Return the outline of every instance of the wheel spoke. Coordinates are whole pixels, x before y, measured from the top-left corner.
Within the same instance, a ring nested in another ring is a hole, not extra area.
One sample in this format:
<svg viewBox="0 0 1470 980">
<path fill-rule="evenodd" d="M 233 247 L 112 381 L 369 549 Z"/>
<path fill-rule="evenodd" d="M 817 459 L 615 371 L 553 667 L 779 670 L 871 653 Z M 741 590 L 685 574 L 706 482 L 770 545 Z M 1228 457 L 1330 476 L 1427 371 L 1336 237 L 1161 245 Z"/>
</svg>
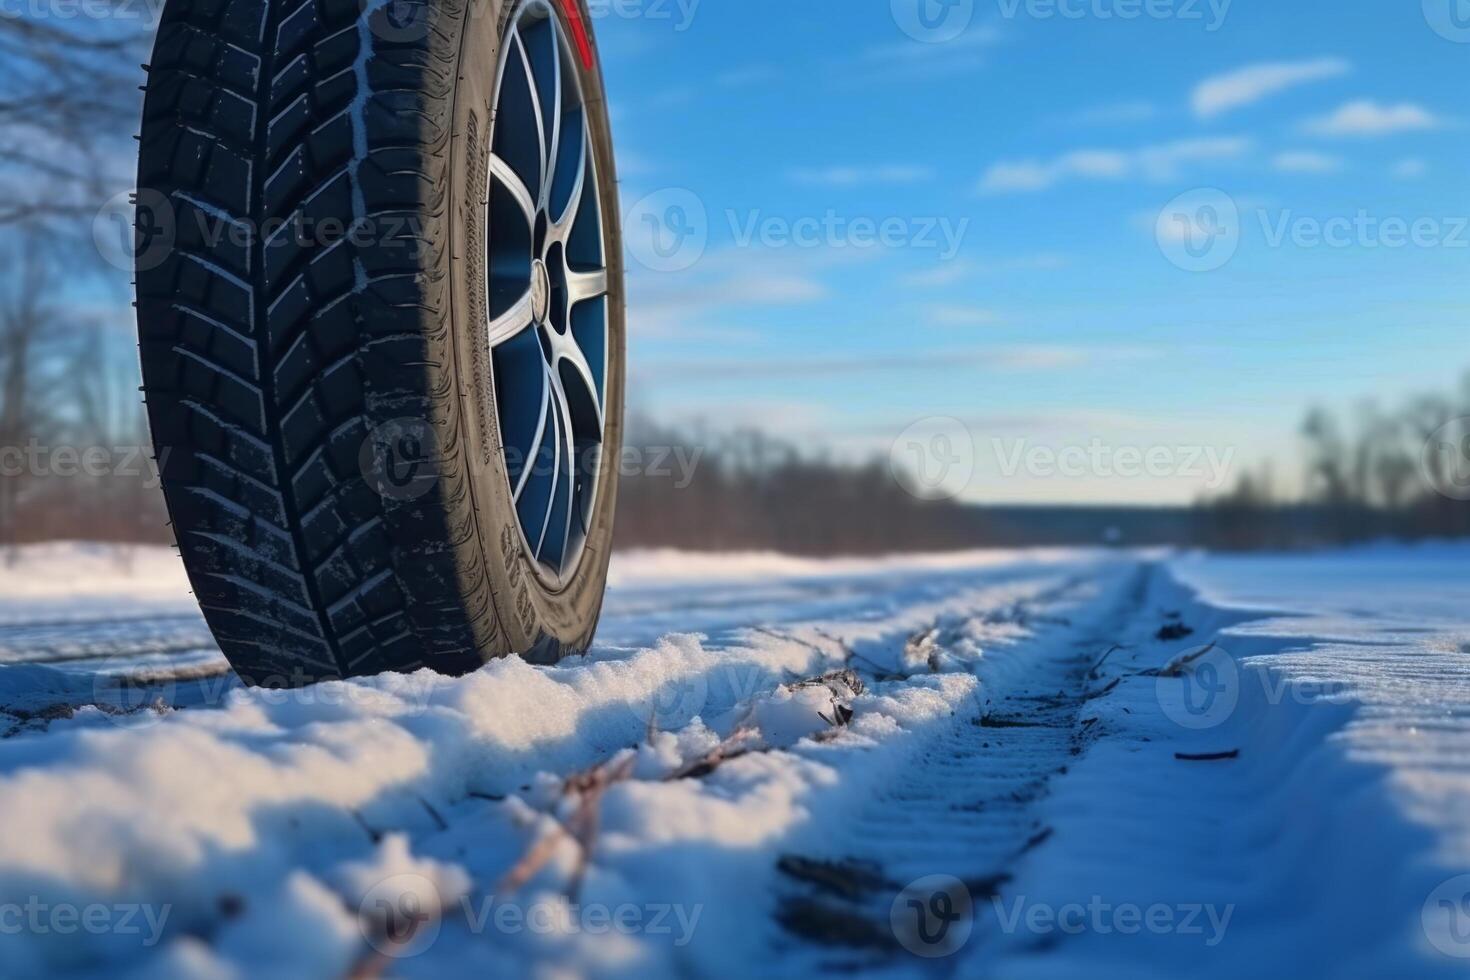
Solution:
<svg viewBox="0 0 1470 980">
<path fill-rule="evenodd" d="M 552 76 L 553 103 L 551 112 L 552 130 L 550 134 L 543 133 L 543 158 L 546 162 L 545 177 L 541 191 L 540 206 L 542 210 L 548 210 L 552 195 L 552 189 L 557 171 L 557 160 L 562 123 L 562 78 L 560 53 L 557 46 L 555 30 L 551 29 L 549 33 L 552 48 L 550 61 Z"/>
<path fill-rule="evenodd" d="M 540 174 L 537 199 L 541 197 L 548 182 L 546 139 L 543 110 L 536 79 L 527 54 L 524 42 L 518 28 L 512 34 L 514 41 L 514 50 L 524 71 L 532 105 L 532 114 L 537 128 Z"/>
<path fill-rule="evenodd" d="M 493 152 L 489 158 L 489 167 L 491 175 L 512 197 L 527 220 L 528 226 L 535 228 L 537 208 L 528 188 L 509 164 Z"/>
<path fill-rule="evenodd" d="M 572 190 L 563 214 L 551 223 L 548 233 L 548 241 L 558 241 L 566 245 L 579 213 L 588 171 L 588 161 L 591 150 L 584 116 L 582 120 L 582 131 L 581 150 L 577 164 L 577 171 Z"/>
<path fill-rule="evenodd" d="M 493 348 L 513 338 L 533 324 L 533 302 L 529 289 L 514 305 L 503 314 L 489 323 L 489 346 Z"/>
<path fill-rule="evenodd" d="M 567 414 L 563 406 L 565 398 L 554 372 L 547 367 L 547 382 L 549 389 L 554 454 L 551 487 L 539 536 L 533 552 L 534 558 L 539 561 L 544 547 L 552 516 L 555 510 L 558 491 L 562 470 L 564 442 L 562 433 L 563 421 Z"/>
<path fill-rule="evenodd" d="M 569 364 L 580 378 L 586 387 L 596 414 L 598 432 L 602 431 L 604 415 L 602 401 L 594 375 L 584 353 L 576 343 L 569 331 L 563 343 L 558 345 L 557 362 Z M 553 371 L 559 386 L 560 380 L 558 372 Z"/>
<path fill-rule="evenodd" d="M 576 471 L 577 465 L 575 431 L 572 421 L 570 404 L 557 370 L 552 370 L 552 375 L 562 420 L 561 426 L 564 437 L 563 446 L 566 451 L 566 492 L 567 510 L 565 526 L 563 527 L 562 544 L 563 558 L 570 537 L 571 519 L 575 501 Z"/>
<path fill-rule="evenodd" d="M 567 284 L 568 306 L 603 296 L 608 292 L 608 272 L 604 269 L 590 272 L 567 271 Z"/>
<path fill-rule="evenodd" d="M 551 403 L 548 373 L 543 369 L 542 375 L 543 385 L 543 396 L 541 400 L 540 413 L 536 432 L 531 446 L 523 463 L 519 479 L 513 493 L 513 501 L 518 504 L 529 480 L 544 442 L 546 427 L 548 419 L 548 408 Z"/>
</svg>

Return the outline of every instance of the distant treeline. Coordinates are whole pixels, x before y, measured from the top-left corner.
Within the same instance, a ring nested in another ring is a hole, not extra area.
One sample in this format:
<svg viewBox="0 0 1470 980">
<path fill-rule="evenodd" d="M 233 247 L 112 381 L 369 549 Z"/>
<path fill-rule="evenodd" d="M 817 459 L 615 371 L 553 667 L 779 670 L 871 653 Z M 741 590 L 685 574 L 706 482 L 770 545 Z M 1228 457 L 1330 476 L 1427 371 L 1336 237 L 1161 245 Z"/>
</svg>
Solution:
<svg viewBox="0 0 1470 980">
<path fill-rule="evenodd" d="M 1455 410 L 1442 421 L 1421 402 L 1415 415 L 1394 420 L 1366 411 L 1359 418 L 1369 423 L 1348 439 L 1325 413 L 1313 412 L 1306 425 L 1307 492 L 1294 498 L 1274 490 L 1269 466 L 1241 478 L 1230 492 L 1183 507 L 970 505 L 922 500 L 903 489 L 884 459 L 852 464 L 807 454 L 759 432 L 689 433 L 642 423 L 633 424 L 623 458 L 615 542 L 620 549 L 662 547 L 710 551 L 769 550 L 810 556 L 859 555 L 968 548 L 1083 545 L 1168 545 L 1233 550 L 1323 547 L 1384 538 L 1415 539 L 1470 536 L 1470 503 L 1433 491 L 1434 484 L 1453 487 L 1453 454 L 1424 453 L 1418 431 L 1440 432 Z M 159 543 L 171 541 L 147 450 L 101 445 L 74 416 L 51 430 L 62 446 L 42 461 L 44 473 L 0 476 L 0 544 L 64 538 Z"/>
<path fill-rule="evenodd" d="M 1301 427 L 1303 490 L 1297 500 L 1277 489 L 1273 463 L 1243 476 L 1228 493 L 1201 502 L 1201 544 L 1228 549 L 1290 548 L 1346 544 L 1384 538 L 1411 540 L 1470 536 L 1470 378 L 1468 374 L 1457 393 L 1418 397 L 1396 411 L 1384 411 L 1371 402 L 1362 404 L 1347 423 L 1323 408 L 1311 410 Z"/>
<path fill-rule="evenodd" d="M 805 555 L 872 554 L 904 550 L 935 550 L 984 544 L 983 529 L 972 508 L 951 503 L 921 501 L 898 484 L 885 459 L 850 465 L 805 453 L 757 431 L 695 435 L 636 420 L 630 428 L 630 446 L 639 447 L 633 457 L 647 463 L 656 457 L 697 462 L 690 470 L 669 466 L 626 467 L 620 486 L 615 541 L 618 547 L 670 547 L 709 550 L 773 550 Z"/>
</svg>

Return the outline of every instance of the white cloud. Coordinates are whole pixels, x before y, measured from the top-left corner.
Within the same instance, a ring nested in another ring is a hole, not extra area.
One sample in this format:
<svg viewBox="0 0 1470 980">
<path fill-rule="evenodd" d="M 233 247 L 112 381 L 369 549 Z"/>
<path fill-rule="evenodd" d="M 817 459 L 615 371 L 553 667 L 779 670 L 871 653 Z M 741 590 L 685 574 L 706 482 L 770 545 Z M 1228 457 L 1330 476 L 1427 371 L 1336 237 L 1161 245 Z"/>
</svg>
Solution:
<svg viewBox="0 0 1470 980">
<path fill-rule="evenodd" d="M 696 333 L 717 336 L 734 335 L 744 331 L 728 332 L 722 323 L 731 314 L 743 317 L 748 310 L 793 307 L 823 299 L 830 293 L 818 274 L 826 261 L 820 250 L 809 250 L 798 256 L 781 256 L 760 250 L 729 249 L 707 253 L 690 271 L 676 276 L 648 272 L 633 262 L 628 272 L 628 323 L 639 335 L 647 337 L 686 337 Z"/>
<path fill-rule="evenodd" d="M 940 287 L 955 285 L 971 279 L 989 275 L 1010 273 L 1051 271 L 1063 268 L 1071 261 L 1067 256 L 1057 253 L 1038 253 L 982 262 L 955 260 L 944 262 L 933 268 L 905 276 L 901 281 L 902 285 L 919 288 Z"/>
<path fill-rule="evenodd" d="M 1308 131 L 1322 136 L 1345 137 L 1372 137 L 1404 132 L 1432 130 L 1444 126 L 1444 121 L 1427 109 L 1412 103 L 1389 105 L 1366 99 L 1347 103 L 1329 115 L 1309 121 L 1306 125 Z"/>
<path fill-rule="evenodd" d="M 978 270 L 974 263 L 962 260 L 953 260 L 939 264 L 934 268 L 910 274 L 902 278 L 901 285 L 920 288 L 949 286 L 958 284 L 977 274 Z"/>
<path fill-rule="evenodd" d="M 1166 210 L 1156 214 L 1144 214 L 1137 216 L 1135 220 L 1149 228 L 1156 236 L 1161 245 L 1192 244 L 1203 241 L 1213 241 L 1217 231 L 1217 226 L 1208 223 L 1203 213 L 1174 214 Z"/>
<path fill-rule="evenodd" d="M 1196 87 L 1192 95 L 1192 109 L 1197 116 L 1209 118 L 1236 108 L 1252 104 L 1295 86 L 1341 76 L 1352 70 L 1351 63 L 1339 58 L 1320 58 L 1310 61 L 1265 63 L 1248 66 L 1231 72 L 1207 78 Z"/>
<path fill-rule="evenodd" d="M 791 171 L 791 178 L 799 183 L 817 186 L 847 188 L 878 184 L 908 184 L 932 179 L 934 175 L 932 168 L 915 165 L 900 165 L 896 164 L 867 167 L 837 166 L 822 168 L 801 168 Z"/>
<path fill-rule="evenodd" d="M 1197 211 L 1183 214 L 1171 209 L 1133 212 L 1129 217 L 1128 224 L 1137 231 L 1157 239 L 1161 244 L 1176 244 L 1207 239 L 1218 232 L 1220 226 L 1210 224 L 1210 216 L 1207 212 Z M 1270 198 L 1235 196 L 1231 197 L 1242 220 L 1247 216 L 1277 206 Z"/>
<path fill-rule="evenodd" d="M 743 88 L 779 79 L 781 72 L 771 65 L 757 64 L 726 71 L 716 76 L 715 81 L 718 86 L 725 88 Z"/>
<path fill-rule="evenodd" d="M 868 81 L 877 76 L 924 77 L 974 71 L 986 65 L 984 54 L 1003 40 L 1001 33 L 993 27 L 973 28 L 961 36 L 943 44 L 928 44 L 905 41 L 868 48 L 855 58 L 839 63 L 839 71 L 852 72 L 856 66 L 855 80 Z"/>
<path fill-rule="evenodd" d="M 992 165 L 982 178 L 979 189 L 982 194 L 1018 193 L 1041 191 L 1068 180 L 1115 180 L 1138 176 L 1151 180 L 1165 180 L 1174 178 L 1183 164 L 1215 161 L 1238 158 L 1250 150 L 1253 144 L 1249 139 L 1220 137 L 1184 140 L 1144 147 L 1134 151 L 1088 150 L 1070 152 L 1050 161 L 1027 160 L 1002 162 Z"/>
<path fill-rule="evenodd" d="M 641 361 L 635 369 L 641 381 L 690 384 L 707 384 L 713 381 L 738 382 L 752 378 L 831 377 L 864 374 L 920 374 L 976 370 L 1005 373 L 1049 372 L 1076 369 L 1098 364 L 1146 359 L 1158 356 L 1152 349 L 1050 345 L 1028 346 L 996 346 L 864 354 L 754 359 L 750 360 L 717 359 Z"/>
<path fill-rule="evenodd" d="M 1144 101 L 1135 101 L 1103 105 L 1084 110 L 1066 118 L 1066 122 L 1076 125 L 1110 125 L 1143 122 L 1155 118 L 1158 114 L 1158 108 L 1153 103 Z"/>
<path fill-rule="evenodd" d="M 659 168 L 654 164 L 652 160 L 635 150 L 620 147 L 616 159 L 618 175 L 621 180 L 631 177 L 642 177 L 657 173 Z"/>
<path fill-rule="evenodd" d="M 1150 179 L 1169 179 L 1173 177 L 1182 163 L 1207 162 L 1238 158 L 1248 152 L 1252 145 L 1251 139 L 1226 137 L 1183 140 L 1139 150 L 1137 157 L 1139 166 Z"/>
<path fill-rule="evenodd" d="M 927 312 L 934 322 L 940 326 L 959 327 L 969 327 L 990 326 L 1001 322 L 1001 317 L 994 311 L 986 308 L 958 305 L 936 305 L 928 308 Z"/>
<path fill-rule="evenodd" d="M 1428 173 L 1428 165 L 1424 160 L 1417 158 L 1407 158 L 1395 164 L 1391 172 L 1395 178 L 1405 180 L 1412 180 L 1421 178 Z"/>
<path fill-rule="evenodd" d="M 1128 175 L 1129 159 L 1126 154 L 1103 150 L 1083 150 L 1068 153 L 1049 162 L 1033 160 L 1000 162 L 992 165 L 982 179 L 980 189 L 982 193 L 1029 192 L 1043 190 L 1067 179 L 1119 179 Z"/>
<path fill-rule="evenodd" d="M 1273 168 L 1280 173 L 1319 175 L 1339 172 L 1344 166 L 1341 158 L 1327 154 L 1310 151 L 1290 151 L 1277 154 L 1272 161 Z"/>
</svg>

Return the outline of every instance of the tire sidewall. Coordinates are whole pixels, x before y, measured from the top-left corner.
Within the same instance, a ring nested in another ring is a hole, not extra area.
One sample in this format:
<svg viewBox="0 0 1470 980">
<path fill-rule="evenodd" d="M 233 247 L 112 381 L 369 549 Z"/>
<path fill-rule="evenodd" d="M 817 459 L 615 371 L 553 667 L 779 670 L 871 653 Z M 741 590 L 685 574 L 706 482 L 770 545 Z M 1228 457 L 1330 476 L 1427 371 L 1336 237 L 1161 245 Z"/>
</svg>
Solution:
<svg viewBox="0 0 1470 980">
<path fill-rule="evenodd" d="M 602 203 L 604 248 L 608 277 L 608 367 L 606 376 L 604 453 L 592 523 L 573 579 L 558 591 L 543 580 L 522 541 L 495 412 L 494 391 L 487 330 L 485 244 L 490 234 L 485 196 L 494 90 L 502 43 L 509 19 L 520 7 L 518 0 L 471 0 L 461 41 L 450 166 L 451 215 L 449 256 L 458 419 L 445 421 L 461 434 L 462 455 L 456 462 L 468 469 L 474 545 L 481 550 L 499 620 L 514 650 L 525 651 L 551 640 L 558 650 L 584 650 L 590 643 L 603 600 L 611 542 L 623 429 L 625 321 L 621 241 L 615 173 L 600 64 L 594 53 L 592 70 L 578 66 L 597 163 L 597 190 Z M 590 36 L 591 19 L 584 0 L 551 0 L 566 36 L 572 37 L 563 4 L 576 2 Z"/>
</svg>

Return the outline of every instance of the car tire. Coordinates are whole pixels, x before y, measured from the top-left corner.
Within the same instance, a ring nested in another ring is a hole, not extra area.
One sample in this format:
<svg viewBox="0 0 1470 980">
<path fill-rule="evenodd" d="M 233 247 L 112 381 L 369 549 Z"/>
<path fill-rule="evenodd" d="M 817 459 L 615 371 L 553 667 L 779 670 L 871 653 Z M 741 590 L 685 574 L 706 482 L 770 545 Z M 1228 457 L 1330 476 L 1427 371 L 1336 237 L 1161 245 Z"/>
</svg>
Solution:
<svg viewBox="0 0 1470 980">
<path fill-rule="evenodd" d="M 223 652 L 246 683 L 278 686 L 421 667 L 458 674 L 510 653 L 548 662 L 589 647 L 600 614 L 610 549 L 623 418 L 624 312 L 616 181 L 602 82 L 584 0 L 168 0 L 158 32 L 144 102 L 137 199 L 137 310 L 145 399 L 174 536 L 194 593 Z M 512 191 L 507 159 L 533 160 L 532 139 L 544 152 L 539 188 L 527 174 L 520 198 L 546 203 L 526 234 L 496 201 Z M 508 355 L 504 306 L 529 303 L 533 318 Z M 538 382 L 549 406 L 532 445 L 521 431 Z M 552 467 L 544 518 L 527 518 L 526 487 L 540 487 Z M 527 90 L 546 92 L 531 65 L 556 75 L 555 95 L 524 108 Z M 583 179 L 569 197 L 561 168 L 579 152 Z M 527 336 L 536 338 L 543 364 L 533 365 Z M 526 299 L 511 296 L 527 268 Z M 537 236 L 564 237 L 559 253 Z M 550 212 L 564 198 L 563 229 Z M 580 125 L 581 150 L 566 148 Z"/>
</svg>

